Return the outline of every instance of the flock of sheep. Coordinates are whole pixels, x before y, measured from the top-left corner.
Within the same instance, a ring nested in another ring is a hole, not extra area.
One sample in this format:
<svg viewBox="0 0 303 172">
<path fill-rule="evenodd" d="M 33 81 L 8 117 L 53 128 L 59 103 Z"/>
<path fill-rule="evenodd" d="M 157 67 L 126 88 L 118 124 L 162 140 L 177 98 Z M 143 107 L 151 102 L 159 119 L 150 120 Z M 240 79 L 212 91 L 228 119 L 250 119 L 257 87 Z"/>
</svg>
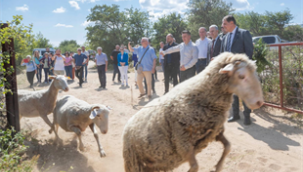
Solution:
<svg viewBox="0 0 303 172">
<path fill-rule="evenodd" d="M 123 153 L 125 172 L 142 172 L 165 171 L 172 170 L 185 162 L 189 162 L 190 166 L 189 172 L 198 172 L 198 165 L 195 155 L 200 152 L 212 141 L 218 141 L 222 143 L 224 147 L 223 153 L 219 161 L 216 166 L 216 172 L 218 172 L 222 170 L 224 160 L 230 150 L 230 144 L 224 135 L 224 126 L 232 101 L 232 95 L 237 94 L 246 104 L 249 108 L 254 109 L 259 108 L 263 103 L 263 97 L 260 83 L 256 74 L 256 66 L 254 62 L 249 60 L 247 56 L 242 54 L 222 53 L 213 60 L 204 71 L 192 78 L 178 85 L 167 94 L 152 101 L 130 118 L 125 127 L 123 133 Z M 40 116 L 50 127 L 49 133 L 55 132 L 57 142 L 62 140 L 58 137 L 58 128 L 59 126 L 66 131 L 76 133 L 79 139 L 80 144 L 79 149 L 83 150 L 84 146 L 81 140 L 81 133 L 89 126 L 93 133 L 98 145 L 100 156 L 103 157 L 106 155 L 99 141 L 96 127 L 98 127 L 103 134 L 107 133 L 108 127 L 108 118 L 111 108 L 101 104 L 89 104 L 72 96 L 67 96 L 57 99 L 59 90 L 67 91 L 69 90 L 67 82 L 64 76 L 52 76 L 53 81 L 47 90 L 31 92 L 27 91 L 19 91 L 19 99 L 20 117 L 36 117 Z M 52 124 L 46 116 L 53 112 L 54 120 Z"/>
</svg>

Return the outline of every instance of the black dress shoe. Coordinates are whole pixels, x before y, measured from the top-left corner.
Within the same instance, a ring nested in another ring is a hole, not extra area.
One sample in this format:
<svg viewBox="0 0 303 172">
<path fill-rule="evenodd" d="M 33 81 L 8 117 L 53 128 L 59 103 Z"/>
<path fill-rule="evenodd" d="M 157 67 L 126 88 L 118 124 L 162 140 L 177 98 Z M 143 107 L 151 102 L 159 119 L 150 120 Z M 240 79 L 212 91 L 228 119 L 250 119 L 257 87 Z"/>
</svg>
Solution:
<svg viewBox="0 0 303 172">
<path fill-rule="evenodd" d="M 241 118 L 239 117 L 240 116 L 236 117 L 233 116 L 229 118 L 228 121 L 229 122 L 233 122 L 239 120 Z"/>
<path fill-rule="evenodd" d="M 245 115 L 244 121 L 244 125 L 250 125 L 251 123 L 250 117 L 246 117 Z"/>
</svg>

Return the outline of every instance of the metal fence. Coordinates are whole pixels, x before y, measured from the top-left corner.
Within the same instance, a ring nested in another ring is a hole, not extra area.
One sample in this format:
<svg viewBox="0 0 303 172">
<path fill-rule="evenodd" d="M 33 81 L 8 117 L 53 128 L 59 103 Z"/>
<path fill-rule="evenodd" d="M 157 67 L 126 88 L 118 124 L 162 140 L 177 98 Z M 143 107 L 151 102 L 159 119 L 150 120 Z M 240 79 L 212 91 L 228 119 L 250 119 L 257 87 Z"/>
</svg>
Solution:
<svg viewBox="0 0 303 172">
<path fill-rule="evenodd" d="M 303 114 L 303 42 L 298 43 L 275 44 L 269 46 L 269 51 L 266 58 L 271 64 L 263 72 L 259 74 L 261 81 L 264 95 L 265 103 L 264 105 L 285 110 L 289 111 Z"/>
</svg>

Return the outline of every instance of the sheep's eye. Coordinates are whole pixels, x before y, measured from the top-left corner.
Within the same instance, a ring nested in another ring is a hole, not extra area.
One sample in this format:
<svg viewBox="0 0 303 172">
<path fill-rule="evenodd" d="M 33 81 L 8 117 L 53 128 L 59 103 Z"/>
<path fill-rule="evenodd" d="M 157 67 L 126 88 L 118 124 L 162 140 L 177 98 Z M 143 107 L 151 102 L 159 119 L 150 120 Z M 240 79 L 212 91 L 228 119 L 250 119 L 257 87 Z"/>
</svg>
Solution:
<svg viewBox="0 0 303 172">
<path fill-rule="evenodd" d="M 238 75 L 239 79 L 244 79 L 246 77 L 243 75 L 239 75 L 239 77 Z"/>
<path fill-rule="evenodd" d="M 96 117 L 100 117 L 99 113 L 97 116 L 96 114 Z"/>
</svg>

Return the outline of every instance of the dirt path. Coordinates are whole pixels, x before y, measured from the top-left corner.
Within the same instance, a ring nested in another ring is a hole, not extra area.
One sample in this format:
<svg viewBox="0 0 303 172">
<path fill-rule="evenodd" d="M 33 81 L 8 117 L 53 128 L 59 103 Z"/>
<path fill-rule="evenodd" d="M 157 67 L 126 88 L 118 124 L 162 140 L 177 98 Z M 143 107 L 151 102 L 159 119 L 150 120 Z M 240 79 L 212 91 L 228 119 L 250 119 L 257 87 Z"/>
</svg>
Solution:
<svg viewBox="0 0 303 172">
<path fill-rule="evenodd" d="M 112 72 L 107 72 L 107 90 L 98 90 L 99 84 L 96 69 L 89 69 L 88 79 L 88 83 L 83 84 L 83 88 L 79 89 L 77 84 L 78 80 L 71 84 L 69 93 L 61 92 L 58 96 L 71 95 L 84 100 L 90 103 L 100 103 L 108 105 L 114 109 L 110 115 L 109 132 L 105 135 L 100 134 L 100 141 L 107 155 L 105 158 L 100 158 L 97 148 L 97 144 L 92 133 L 88 128 L 83 134 L 83 142 L 86 148 L 85 152 L 80 152 L 77 147 L 77 140 L 73 133 L 68 133 L 59 128 L 59 135 L 64 141 L 63 146 L 56 146 L 53 144 L 54 134 L 48 134 L 49 127 L 39 118 L 22 118 L 21 123 L 22 129 L 31 131 L 31 135 L 38 140 L 28 144 L 31 146 L 27 154 L 29 158 L 39 154 L 40 156 L 35 171 L 49 171 L 53 172 L 62 171 L 91 172 L 97 171 L 104 172 L 123 172 L 122 143 L 122 134 L 123 128 L 128 119 L 147 103 L 147 100 L 138 101 L 139 90 L 134 87 L 134 73 L 129 73 L 129 83 L 133 87 L 124 89 L 111 81 L 112 77 Z M 272 110 L 268 113 L 262 110 L 258 110 L 252 113 L 253 124 L 250 126 L 243 126 L 243 119 L 236 123 L 226 124 L 226 135 L 232 145 L 232 150 L 225 163 L 223 171 L 232 172 L 242 171 L 247 172 L 303 172 L 303 146 L 302 129 L 297 128 L 292 120 L 285 117 L 281 111 Z M 221 144 L 213 142 L 197 156 L 199 164 L 199 171 L 211 171 L 221 155 L 223 148 Z M 160 81 L 156 83 L 156 89 L 157 93 L 156 97 L 163 95 L 164 88 L 162 72 L 158 72 L 158 78 Z M 25 74 L 18 75 L 18 89 L 28 89 L 28 84 L 25 78 Z M 188 169 L 188 164 L 184 164 L 173 172 L 186 172 Z M 48 86 L 40 86 L 35 89 L 44 89 Z M 52 122 L 52 115 L 49 116 Z"/>
</svg>

